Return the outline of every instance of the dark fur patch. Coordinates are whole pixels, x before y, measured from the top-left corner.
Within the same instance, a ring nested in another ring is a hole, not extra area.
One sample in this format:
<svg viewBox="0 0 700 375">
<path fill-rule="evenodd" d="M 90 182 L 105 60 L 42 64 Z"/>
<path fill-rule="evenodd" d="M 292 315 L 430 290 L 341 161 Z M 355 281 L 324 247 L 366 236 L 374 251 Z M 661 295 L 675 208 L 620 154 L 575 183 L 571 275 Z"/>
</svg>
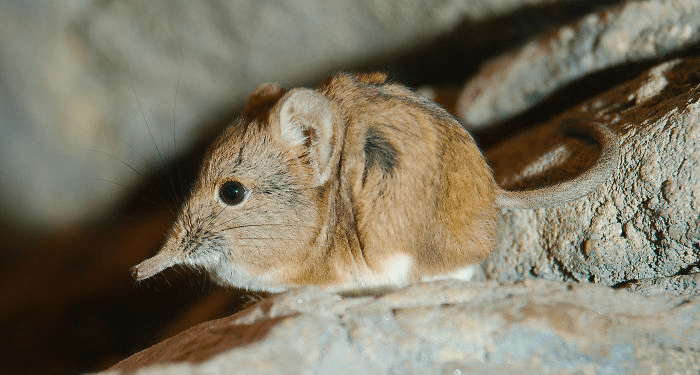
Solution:
<svg viewBox="0 0 700 375">
<path fill-rule="evenodd" d="M 391 175 L 398 162 L 398 153 L 396 149 L 386 138 L 380 131 L 374 128 L 370 127 L 365 134 L 365 141 L 364 148 L 365 160 L 363 176 L 363 186 L 366 181 L 367 176 L 370 170 L 375 167 L 379 167 L 384 175 Z"/>
<path fill-rule="evenodd" d="M 243 160 L 243 148 L 242 146 L 239 150 L 238 156 L 233 167 L 231 171 L 231 174 L 234 175 L 238 172 L 238 169 L 241 165 Z"/>
</svg>

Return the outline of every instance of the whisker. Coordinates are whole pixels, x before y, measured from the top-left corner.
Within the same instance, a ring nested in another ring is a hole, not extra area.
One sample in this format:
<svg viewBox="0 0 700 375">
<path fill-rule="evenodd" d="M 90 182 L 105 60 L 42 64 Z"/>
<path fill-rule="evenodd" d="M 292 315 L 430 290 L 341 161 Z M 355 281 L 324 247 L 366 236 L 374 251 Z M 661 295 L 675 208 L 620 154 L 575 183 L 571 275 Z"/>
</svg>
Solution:
<svg viewBox="0 0 700 375">
<path fill-rule="evenodd" d="M 184 270 L 181 264 L 177 264 L 173 266 L 170 268 L 174 271 L 173 272 L 179 275 L 181 275 L 181 271 L 183 271 Z"/>
<path fill-rule="evenodd" d="M 180 202 L 181 200 L 180 194 L 178 192 L 178 188 L 176 182 L 172 180 L 176 177 L 169 175 L 168 175 L 166 179 L 168 187 L 168 193 L 175 202 Z"/>
<path fill-rule="evenodd" d="M 209 221 L 207 222 L 207 226 L 208 226 L 212 225 L 215 220 L 221 215 L 226 208 L 227 207 L 222 207 L 220 211 L 211 217 Z"/>
<path fill-rule="evenodd" d="M 160 162 L 161 167 L 165 165 L 165 159 L 162 152 L 158 146 L 152 131 L 148 120 L 145 114 L 140 98 L 137 93 L 134 86 L 133 79 L 130 79 L 131 89 L 132 87 L 132 92 L 136 100 L 140 113 L 153 144 Z M 165 183 L 167 194 L 172 201 L 179 202 L 180 198 L 174 183 L 171 178 L 167 178 L 167 180 Z"/>
<path fill-rule="evenodd" d="M 228 230 L 245 228 L 254 227 L 264 227 L 277 226 L 297 228 L 315 228 L 315 226 L 305 225 L 294 224 L 276 223 L 261 223 L 257 224 L 248 224 L 233 226 L 222 229 L 220 230 Z"/>
<path fill-rule="evenodd" d="M 218 227 L 226 225 L 234 221 L 242 219 L 241 218 L 239 215 L 238 217 L 234 217 L 230 219 L 216 225 L 213 229 L 216 230 Z M 218 215 L 217 216 L 218 218 Z"/>
<path fill-rule="evenodd" d="M 189 203 L 185 202 L 183 206 L 182 215 L 182 219 L 185 231 L 189 231 L 191 227 L 192 229 L 192 222 L 190 214 Z"/>
<path fill-rule="evenodd" d="M 204 276 L 202 280 L 201 287 L 201 293 L 204 294 L 207 290 L 207 285 L 211 284 L 209 282 L 210 278 L 208 277 L 208 273 L 204 273 Z"/>
<path fill-rule="evenodd" d="M 303 239 L 289 238 L 282 238 L 276 237 L 278 238 L 266 237 L 236 237 L 236 239 L 241 240 L 272 240 L 293 241 L 299 241 L 304 242 L 307 241 Z"/>
<path fill-rule="evenodd" d="M 173 122 L 173 150 L 177 150 L 176 124 L 177 106 L 178 93 L 181 80 L 181 76 L 184 60 L 181 59 L 180 61 L 175 89 L 174 96 Z"/>
<path fill-rule="evenodd" d="M 123 165 L 128 168 L 142 178 L 146 177 L 139 171 L 134 167 L 120 158 L 112 154 L 102 150 L 91 148 L 85 148 L 85 150 L 103 155 L 117 161 Z"/>
<path fill-rule="evenodd" d="M 131 87 L 137 102 L 138 107 L 147 129 L 155 148 L 159 158 L 162 162 L 164 161 L 163 157 L 152 133 L 147 119 L 144 111 L 139 97 L 136 92 L 133 82 L 133 80 L 130 80 Z"/>
<path fill-rule="evenodd" d="M 118 157 L 105 151 L 97 149 L 89 148 L 85 148 L 85 150 L 106 156 L 118 162 L 136 174 L 141 180 L 146 181 L 148 185 L 154 192 L 158 192 L 159 190 L 144 174 L 134 167 L 125 161 Z M 173 207 L 171 205 L 162 195 L 156 194 L 162 202 L 158 204 L 161 205 L 165 208 L 171 213 L 174 213 Z M 119 184 L 113 181 L 112 182 L 123 188 L 127 188 L 127 186 Z M 156 202 L 151 201 L 152 204 Z"/>
<path fill-rule="evenodd" d="M 135 192 L 139 198 L 149 203 L 167 210 L 171 215 L 175 215 L 175 212 L 171 205 L 159 195 L 157 195 L 160 199 L 157 201 L 148 197 L 150 196 L 140 191 Z M 118 182 L 110 179 L 104 178 L 94 177 L 96 178 L 86 178 L 81 180 L 86 182 L 91 181 L 97 181 L 106 182 L 114 185 L 126 191 L 132 188 L 132 187 Z"/>
<path fill-rule="evenodd" d="M 238 230 L 242 228 L 236 227 L 228 227 L 230 228 L 225 228 L 217 229 L 217 232 L 224 232 L 237 231 L 233 233 L 239 233 Z M 285 231 L 302 230 L 300 229 L 307 228 L 315 228 L 313 227 L 299 227 L 291 226 L 287 229 L 285 229 Z M 245 234 L 250 234 L 250 232 L 243 231 L 242 233 Z"/>
<path fill-rule="evenodd" d="M 254 248 L 252 249 L 261 248 L 267 248 L 267 246 L 263 246 L 256 244 L 238 244 L 234 246 L 237 248 Z"/>
<path fill-rule="evenodd" d="M 173 102 L 174 102 L 173 107 L 172 125 L 173 139 L 173 148 L 174 152 L 177 152 L 177 109 L 179 89 L 182 77 L 182 71 L 184 63 L 184 59 L 183 59 L 179 52 L 178 54 L 179 64 L 177 78 L 175 86 Z M 186 183 L 182 177 L 182 175 L 179 161 L 176 161 L 175 166 L 177 182 L 182 193 L 182 199 L 184 200 L 189 190 L 189 188 Z"/>
</svg>

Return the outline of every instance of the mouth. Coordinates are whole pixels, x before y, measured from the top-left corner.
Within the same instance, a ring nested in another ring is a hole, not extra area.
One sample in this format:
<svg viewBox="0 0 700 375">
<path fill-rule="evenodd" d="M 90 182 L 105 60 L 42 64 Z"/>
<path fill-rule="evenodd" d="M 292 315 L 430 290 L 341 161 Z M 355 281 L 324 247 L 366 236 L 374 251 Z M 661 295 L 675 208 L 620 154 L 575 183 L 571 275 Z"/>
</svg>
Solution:
<svg viewBox="0 0 700 375">
<path fill-rule="evenodd" d="M 150 258 L 149 258 L 130 269 L 132 277 L 137 281 L 140 281 L 151 277 L 159 273 L 165 269 L 174 265 L 176 262 L 172 255 L 167 252 L 162 251 Z"/>
</svg>

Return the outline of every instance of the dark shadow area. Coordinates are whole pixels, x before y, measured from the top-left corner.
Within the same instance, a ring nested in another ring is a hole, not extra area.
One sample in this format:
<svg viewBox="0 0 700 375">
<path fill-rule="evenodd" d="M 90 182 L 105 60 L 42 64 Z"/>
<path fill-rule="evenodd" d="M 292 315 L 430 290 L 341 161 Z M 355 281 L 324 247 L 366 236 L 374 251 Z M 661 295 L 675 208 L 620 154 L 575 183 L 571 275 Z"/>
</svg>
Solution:
<svg viewBox="0 0 700 375">
<path fill-rule="evenodd" d="M 570 83 L 551 94 L 547 99 L 532 107 L 525 112 L 506 121 L 472 133 L 474 137 L 483 149 L 488 149 L 503 140 L 534 125 L 548 121 L 566 109 L 571 108 L 585 101 L 617 86 L 631 79 L 657 64 L 660 61 L 647 61 L 638 63 L 621 65 L 588 75 Z"/>
<path fill-rule="evenodd" d="M 558 115 L 565 110 L 576 106 L 630 80 L 662 62 L 680 58 L 696 57 L 700 55 L 700 45 L 686 48 L 682 51 L 657 58 L 615 66 L 584 76 L 566 85 L 552 93 L 549 97 L 521 114 L 499 124 L 495 124 L 482 130 L 471 132 L 475 139 L 482 149 L 487 150 L 504 139 L 512 136 L 536 124 L 543 123 Z M 625 109 L 621 107 L 620 111 Z"/>
<path fill-rule="evenodd" d="M 355 68 L 363 71 L 382 70 L 390 72 L 395 80 L 409 86 L 453 84 L 460 84 L 473 74 L 484 61 L 512 50 L 529 40 L 547 33 L 595 11 L 622 2 L 619 0 L 594 0 L 590 1 L 572 1 L 521 7 L 515 12 L 506 14 L 480 21 L 464 20 L 453 30 L 427 43 L 421 44 L 402 53 L 372 61 Z"/>
<path fill-rule="evenodd" d="M 0 234 L 7 240 L 0 266 L 0 297 L 5 301 L 0 313 L 0 327 L 4 332 L 0 372 L 42 374 L 78 373 L 103 369 L 128 356 L 199 322 L 229 315 L 251 301 L 238 291 L 217 287 L 201 272 L 179 268 L 170 269 L 151 279 L 136 284 L 131 278 L 129 268 L 157 251 L 197 173 L 206 149 L 218 132 L 239 113 L 229 109 L 202 121 L 201 129 L 205 129 L 189 151 L 173 162 L 153 169 L 105 216 L 88 220 L 74 228 L 53 232 L 18 232 L 8 225 L 0 226 Z M 198 305 L 200 311 L 191 311 Z"/>
</svg>

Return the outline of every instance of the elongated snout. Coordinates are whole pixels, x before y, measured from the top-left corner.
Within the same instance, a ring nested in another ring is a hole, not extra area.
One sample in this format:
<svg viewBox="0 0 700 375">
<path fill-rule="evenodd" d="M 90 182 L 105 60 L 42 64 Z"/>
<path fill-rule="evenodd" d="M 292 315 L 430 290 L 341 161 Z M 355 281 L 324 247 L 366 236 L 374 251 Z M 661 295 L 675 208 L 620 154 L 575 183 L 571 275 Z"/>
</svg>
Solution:
<svg viewBox="0 0 700 375">
<path fill-rule="evenodd" d="M 174 265 L 177 263 L 170 251 L 162 250 L 159 253 L 152 257 L 145 260 L 139 264 L 131 268 L 131 272 L 132 276 L 137 282 L 153 276 L 159 273 L 165 269 Z"/>
</svg>

